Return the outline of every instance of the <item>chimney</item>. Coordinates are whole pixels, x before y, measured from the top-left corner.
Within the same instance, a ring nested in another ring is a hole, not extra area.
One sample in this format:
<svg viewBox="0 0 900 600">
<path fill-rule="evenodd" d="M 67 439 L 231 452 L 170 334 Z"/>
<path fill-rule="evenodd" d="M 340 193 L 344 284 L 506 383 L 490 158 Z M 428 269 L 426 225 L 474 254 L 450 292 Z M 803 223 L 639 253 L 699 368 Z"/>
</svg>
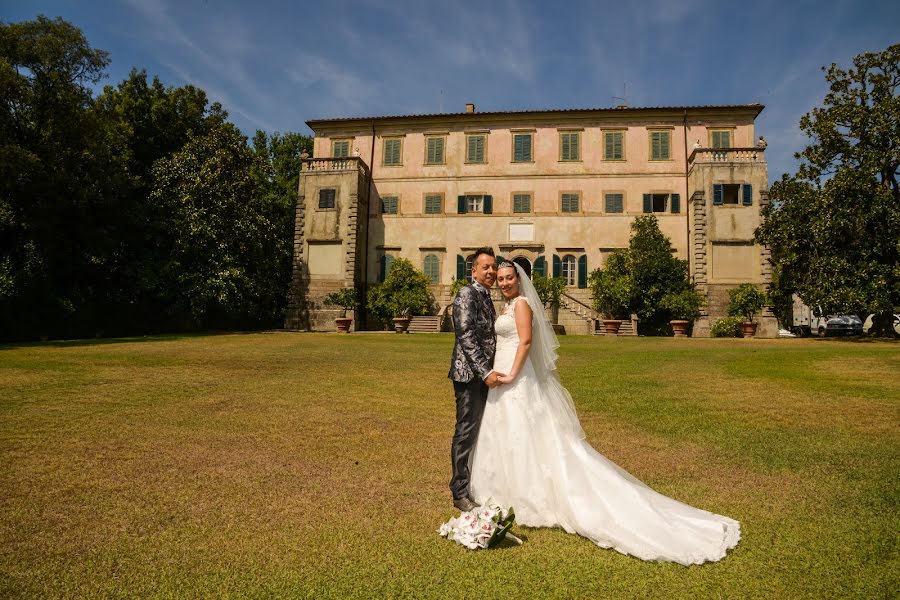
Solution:
<svg viewBox="0 0 900 600">
<path fill-rule="evenodd" d="M 466 110 L 465 112 L 470 114 L 475 113 L 475 104 L 473 103 L 466 103 Z"/>
</svg>

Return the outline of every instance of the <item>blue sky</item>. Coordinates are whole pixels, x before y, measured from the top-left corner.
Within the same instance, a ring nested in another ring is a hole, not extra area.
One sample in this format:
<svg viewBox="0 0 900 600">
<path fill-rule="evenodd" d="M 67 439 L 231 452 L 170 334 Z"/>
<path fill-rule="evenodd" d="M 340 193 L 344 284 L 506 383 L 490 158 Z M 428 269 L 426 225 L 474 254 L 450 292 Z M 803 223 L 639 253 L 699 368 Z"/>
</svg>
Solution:
<svg viewBox="0 0 900 600">
<path fill-rule="evenodd" d="M 81 27 L 94 47 L 111 51 L 108 83 L 117 83 L 135 66 L 157 75 L 168 85 L 194 83 L 223 104 L 233 120 L 248 136 L 255 130 L 310 132 L 303 122 L 311 118 L 463 111 L 465 102 L 474 102 L 479 110 L 500 110 L 613 106 L 626 84 L 629 106 L 764 103 L 766 107 L 756 126 L 767 139 L 770 180 L 796 166 L 792 155 L 806 144 L 797 126 L 801 115 L 822 101 L 826 88 L 820 66 L 835 62 L 846 65 L 859 52 L 880 50 L 900 40 L 900 1 L 779 1 L 682 0 L 543 2 L 493 0 L 444 2 L 389 0 L 290 2 L 199 0 L 139 0 L 95 1 L 3 0 L 0 17 L 7 22 L 34 18 L 37 14 L 63 17 Z"/>
</svg>

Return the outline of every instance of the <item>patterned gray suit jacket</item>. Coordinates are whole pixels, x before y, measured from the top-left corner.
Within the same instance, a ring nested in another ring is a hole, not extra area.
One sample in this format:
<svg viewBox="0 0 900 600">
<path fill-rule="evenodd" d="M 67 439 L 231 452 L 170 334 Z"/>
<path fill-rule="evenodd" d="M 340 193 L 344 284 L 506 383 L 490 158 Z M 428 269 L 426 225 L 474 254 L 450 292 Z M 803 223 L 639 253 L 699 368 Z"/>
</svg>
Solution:
<svg viewBox="0 0 900 600">
<path fill-rule="evenodd" d="M 455 333 L 455 340 L 448 377 L 452 380 L 462 382 L 472 381 L 476 376 L 481 380 L 492 370 L 496 346 L 496 338 L 493 325 L 496 313 L 489 294 L 485 294 L 471 284 L 461 289 L 454 300 L 453 318 Z"/>
</svg>

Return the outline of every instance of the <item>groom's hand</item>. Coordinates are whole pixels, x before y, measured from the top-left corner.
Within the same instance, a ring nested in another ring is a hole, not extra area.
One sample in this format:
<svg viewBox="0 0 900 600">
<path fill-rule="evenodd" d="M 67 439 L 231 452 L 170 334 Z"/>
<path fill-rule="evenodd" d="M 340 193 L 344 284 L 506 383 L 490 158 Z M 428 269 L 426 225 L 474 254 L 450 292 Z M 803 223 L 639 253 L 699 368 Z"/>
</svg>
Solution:
<svg viewBox="0 0 900 600">
<path fill-rule="evenodd" d="M 495 371 L 490 373 L 490 374 L 485 380 L 486 385 L 491 388 L 497 387 L 500 383 L 499 378 L 505 375 Z"/>
</svg>

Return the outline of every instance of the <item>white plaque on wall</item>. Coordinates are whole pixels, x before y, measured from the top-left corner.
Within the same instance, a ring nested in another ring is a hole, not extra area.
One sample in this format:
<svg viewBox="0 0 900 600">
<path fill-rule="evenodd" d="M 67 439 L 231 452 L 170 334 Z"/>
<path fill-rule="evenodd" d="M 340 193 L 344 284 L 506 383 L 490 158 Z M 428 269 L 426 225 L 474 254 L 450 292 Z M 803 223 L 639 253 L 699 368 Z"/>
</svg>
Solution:
<svg viewBox="0 0 900 600">
<path fill-rule="evenodd" d="M 311 275 L 340 275 L 342 271 L 341 267 L 342 249 L 342 244 L 339 242 L 335 243 L 309 243 L 308 261 L 309 271 Z"/>
<path fill-rule="evenodd" d="M 509 241 L 534 241 L 534 223 L 511 223 L 509 226 Z"/>
</svg>

